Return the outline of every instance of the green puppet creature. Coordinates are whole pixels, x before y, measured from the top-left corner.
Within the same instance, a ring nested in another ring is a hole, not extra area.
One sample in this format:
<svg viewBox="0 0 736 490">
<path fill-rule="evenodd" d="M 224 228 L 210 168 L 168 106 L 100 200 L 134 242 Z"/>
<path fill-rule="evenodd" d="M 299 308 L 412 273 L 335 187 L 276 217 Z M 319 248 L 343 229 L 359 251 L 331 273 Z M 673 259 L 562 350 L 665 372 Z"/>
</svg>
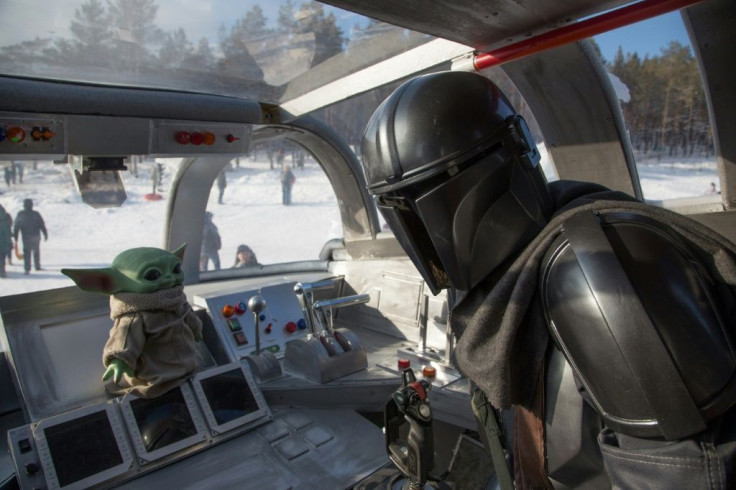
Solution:
<svg viewBox="0 0 736 490">
<path fill-rule="evenodd" d="M 62 269 L 61 272 L 71 278 L 81 289 L 110 295 L 110 315 L 114 323 L 103 351 L 103 364 L 106 370 L 101 380 L 113 379 L 106 386 L 109 392 L 118 395 L 129 393 L 146 398 L 155 398 L 180 384 L 199 368 L 195 344 L 202 340 L 202 324 L 187 301 L 183 289 L 184 276 L 181 263 L 185 249 L 183 245 L 173 252 L 156 248 L 144 247 L 127 250 L 116 256 L 109 268 L 93 269 Z"/>
</svg>

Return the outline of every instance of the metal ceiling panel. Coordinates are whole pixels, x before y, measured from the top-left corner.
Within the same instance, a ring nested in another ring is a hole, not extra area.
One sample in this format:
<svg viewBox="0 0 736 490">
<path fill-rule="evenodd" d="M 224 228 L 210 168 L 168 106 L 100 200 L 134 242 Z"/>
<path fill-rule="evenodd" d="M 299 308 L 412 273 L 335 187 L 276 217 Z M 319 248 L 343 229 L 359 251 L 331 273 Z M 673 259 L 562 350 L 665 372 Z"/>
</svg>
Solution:
<svg viewBox="0 0 736 490">
<path fill-rule="evenodd" d="M 326 3 L 392 24 L 460 43 L 484 51 L 495 48 L 560 27 L 586 17 L 631 3 L 624 0 L 517 0 L 513 1 L 503 0 L 406 0 L 402 1 L 388 0 L 327 0 Z"/>
</svg>

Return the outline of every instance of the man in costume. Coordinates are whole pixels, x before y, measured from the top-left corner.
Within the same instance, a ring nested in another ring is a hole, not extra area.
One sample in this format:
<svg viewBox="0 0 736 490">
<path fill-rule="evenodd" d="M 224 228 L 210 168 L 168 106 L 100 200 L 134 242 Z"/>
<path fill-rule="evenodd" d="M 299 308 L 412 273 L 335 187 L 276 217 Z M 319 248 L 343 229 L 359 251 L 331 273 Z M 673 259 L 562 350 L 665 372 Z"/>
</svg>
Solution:
<svg viewBox="0 0 736 490">
<path fill-rule="evenodd" d="M 736 481 L 736 355 L 733 347 L 736 318 L 736 247 L 717 233 L 681 215 L 647 205 L 627 195 L 596 184 L 566 181 L 547 183 L 539 163 L 539 155 L 526 124 L 493 82 L 473 72 L 441 72 L 418 77 L 403 84 L 379 106 L 368 124 L 361 148 L 367 185 L 391 229 L 433 293 L 449 288 L 451 328 L 458 338 L 455 364 L 478 387 L 473 396 L 474 410 L 488 430 L 491 451 L 502 488 L 511 487 L 500 442 L 510 454 L 516 488 L 611 488 L 724 488 Z M 496 415 L 500 415 L 507 440 L 494 442 Z"/>
</svg>

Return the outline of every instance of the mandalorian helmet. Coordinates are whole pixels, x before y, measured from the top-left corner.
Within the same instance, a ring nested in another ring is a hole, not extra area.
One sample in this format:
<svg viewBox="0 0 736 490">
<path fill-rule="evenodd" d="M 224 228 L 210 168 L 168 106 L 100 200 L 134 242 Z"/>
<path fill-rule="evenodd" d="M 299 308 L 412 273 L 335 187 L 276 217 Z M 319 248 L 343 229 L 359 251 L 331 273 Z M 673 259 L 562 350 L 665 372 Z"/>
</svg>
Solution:
<svg viewBox="0 0 736 490">
<path fill-rule="evenodd" d="M 381 104 L 369 121 L 362 142 L 362 161 L 368 189 L 376 198 L 377 205 L 399 242 L 420 272 L 434 294 L 447 287 L 469 290 L 506 260 L 519 251 L 546 225 L 554 207 L 539 162 L 539 154 L 523 118 L 517 114 L 496 85 L 481 75 L 467 72 L 439 72 L 418 77 L 403 84 Z"/>
</svg>

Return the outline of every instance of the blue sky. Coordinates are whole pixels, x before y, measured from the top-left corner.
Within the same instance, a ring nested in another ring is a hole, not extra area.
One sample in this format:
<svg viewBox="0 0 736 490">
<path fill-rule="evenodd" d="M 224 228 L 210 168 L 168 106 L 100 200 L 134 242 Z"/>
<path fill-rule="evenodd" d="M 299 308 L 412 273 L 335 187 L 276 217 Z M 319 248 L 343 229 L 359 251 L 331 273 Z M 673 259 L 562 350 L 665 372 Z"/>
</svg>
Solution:
<svg viewBox="0 0 736 490">
<path fill-rule="evenodd" d="M 641 58 L 659 55 L 662 47 L 666 47 L 670 41 L 678 41 L 684 45 L 689 45 L 690 42 L 679 12 L 674 12 L 614 30 L 595 37 L 604 57 L 608 61 L 612 61 L 619 47 L 622 47 L 624 54 L 637 52 Z"/>
</svg>

